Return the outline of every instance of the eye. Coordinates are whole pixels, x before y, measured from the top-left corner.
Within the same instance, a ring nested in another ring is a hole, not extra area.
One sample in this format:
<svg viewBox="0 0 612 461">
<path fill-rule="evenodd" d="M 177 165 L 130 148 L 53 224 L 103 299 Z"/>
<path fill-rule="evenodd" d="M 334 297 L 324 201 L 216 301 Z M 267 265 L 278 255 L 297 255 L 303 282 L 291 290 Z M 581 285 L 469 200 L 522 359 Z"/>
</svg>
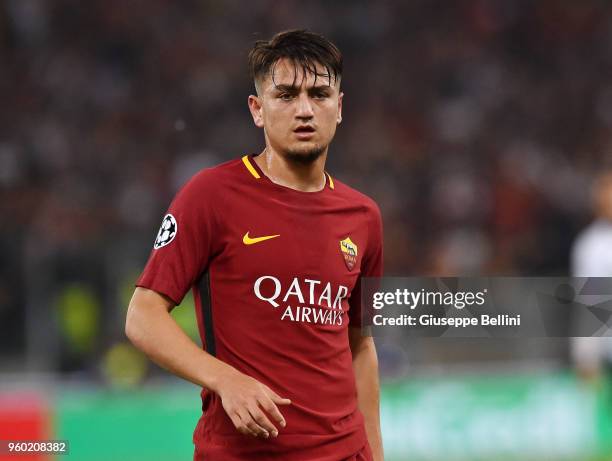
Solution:
<svg viewBox="0 0 612 461">
<path fill-rule="evenodd" d="M 328 97 L 329 95 L 329 93 L 325 91 L 318 91 L 313 94 L 313 98 L 318 99 L 324 99 Z"/>
<path fill-rule="evenodd" d="M 293 99 L 293 95 L 289 93 L 282 93 L 278 96 L 281 100 L 286 101 L 290 101 Z"/>
</svg>

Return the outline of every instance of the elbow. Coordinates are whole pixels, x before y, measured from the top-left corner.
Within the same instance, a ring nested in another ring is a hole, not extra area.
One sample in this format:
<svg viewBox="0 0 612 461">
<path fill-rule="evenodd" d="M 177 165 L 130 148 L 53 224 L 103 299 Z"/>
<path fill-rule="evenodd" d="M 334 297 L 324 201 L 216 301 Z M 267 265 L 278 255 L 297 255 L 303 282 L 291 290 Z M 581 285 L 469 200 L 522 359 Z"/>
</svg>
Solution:
<svg viewBox="0 0 612 461">
<path fill-rule="evenodd" d="M 133 337 L 133 327 L 131 323 L 130 322 L 129 317 L 127 317 L 125 323 L 125 327 L 124 332 L 126 337 L 132 342 L 133 342 L 132 335 Z"/>
<path fill-rule="evenodd" d="M 377 356 L 375 346 L 373 341 L 371 337 L 365 338 L 357 344 L 352 345 L 351 350 L 353 361 L 354 362 L 358 360 L 367 360 L 373 363 L 377 363 Z"/>
</svg>

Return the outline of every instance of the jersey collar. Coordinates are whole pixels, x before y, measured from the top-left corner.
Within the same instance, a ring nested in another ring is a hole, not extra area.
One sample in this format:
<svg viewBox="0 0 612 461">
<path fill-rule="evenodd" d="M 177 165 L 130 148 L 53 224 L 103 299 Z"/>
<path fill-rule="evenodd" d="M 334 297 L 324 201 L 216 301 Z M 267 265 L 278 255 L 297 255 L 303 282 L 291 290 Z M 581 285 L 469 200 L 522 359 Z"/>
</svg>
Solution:
<svg viewBox="0 0 612 461">
<path fill-rule="evenodd" d="M 248 155 L 244 155 L 242 158 L 242 161 L 249 173 L 256 179 L 261 179 L 263 173 L 261 173 L 257 165 L 252 159 L 252 157 Z M 326 185 L 332 190 L 334 190 L 334 182 L 330 174 L 325 170 L 326 179 L 327 177 Z"/>
</svg>

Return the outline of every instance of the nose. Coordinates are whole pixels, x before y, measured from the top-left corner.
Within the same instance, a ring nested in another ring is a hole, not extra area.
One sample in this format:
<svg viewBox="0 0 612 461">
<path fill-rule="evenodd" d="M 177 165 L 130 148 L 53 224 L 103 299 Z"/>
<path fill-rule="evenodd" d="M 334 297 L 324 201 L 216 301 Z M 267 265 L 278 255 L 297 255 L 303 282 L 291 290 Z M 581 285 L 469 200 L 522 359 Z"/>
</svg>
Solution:
<svg viewBox="0 0 612 461">
<path fill-rule="evenodd" d="M 313 118 L 314 114 L 311 102 L 308 94 L 300 93 L 297 102 L 297 107 L 296 118 L 303 119 L 309 119 Z"/>
</svg>

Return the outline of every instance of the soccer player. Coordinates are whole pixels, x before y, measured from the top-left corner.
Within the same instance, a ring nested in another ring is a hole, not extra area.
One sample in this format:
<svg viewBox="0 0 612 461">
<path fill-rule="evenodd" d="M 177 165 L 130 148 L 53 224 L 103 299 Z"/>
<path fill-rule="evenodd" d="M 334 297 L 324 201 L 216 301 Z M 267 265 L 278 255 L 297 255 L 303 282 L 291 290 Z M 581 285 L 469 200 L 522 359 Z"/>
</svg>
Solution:
<svg viewBox="0 0 612 461">
<path fill-rule="evenodd" d="M 578 235 L 572 247 L 571 254 L 572 275 L 576 277 L 612 277 L 612 169 L 606 169 L 598 175 L 594 184 L 592 197 L 595 214 L 595 220 Z M 588 381 L 596 381 L 602 378 L 606 378 L 606 383 L 612 390 L 612 338 L 608 336 L 600 337 L 577 337 L 571 338 L 571 356 L 579 376 Z M 606 334 L 607 325 L 597 334 Z M 585 320 L 579 318 L 579 323 Z"/>
<path fill-rule="evenodd" d="M 372 338 L 361 334 L 360 278 L 382 275 L 382 228 L 379 210 L 372 200 L 335 179 L 324 170 L 328 149 L 342 116 L 342 55 L 335 45 L 320 35 L 298 29 L 277 34 L 269 41 L 257 41 L 248 58 L 257 93 L 247 99 L 255 125 L 264 129 L 265 149 L 258 155 L 247 155 L 198 173 L 179 191 L 164 218 L 148 262 L 139 280 L 128 310 L 125 333 L 135 345 L 161 366 L 202 387 L 202 416 L 194 432 L 195 459 L 217 461 L 258 460 L 308 461 L 383 460 L 379 420 L 379 390 L 376 351 Z M 182 331 L 168 313 L 193 287 L 197 318 L 203 348 L 198 347 Z"/>
</svg>

